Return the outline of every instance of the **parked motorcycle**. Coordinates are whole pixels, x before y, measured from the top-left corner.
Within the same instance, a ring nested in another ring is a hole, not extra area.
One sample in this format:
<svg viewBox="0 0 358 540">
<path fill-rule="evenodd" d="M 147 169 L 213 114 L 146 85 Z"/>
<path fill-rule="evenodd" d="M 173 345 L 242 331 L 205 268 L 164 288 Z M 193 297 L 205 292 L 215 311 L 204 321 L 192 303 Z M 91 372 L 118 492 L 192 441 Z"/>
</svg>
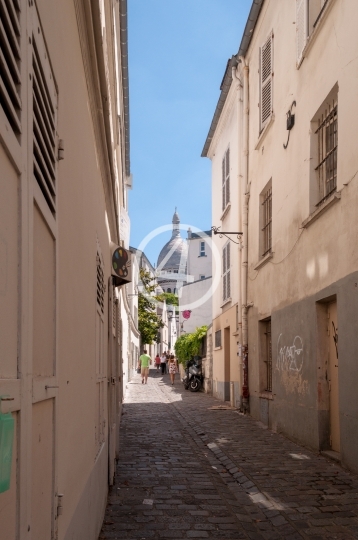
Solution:
<svg viewBox="0 0 358 540">
<path fill-rule="evenodd" d="M 184 378 L 182 380 L 185 389 L 194 392 L 196 392 L 200 390 L 203 384 L 204 377 L 202 371 L 202 358 L 199 356 L 194 356 L 191 360 L 187 361 Z"/>
</svg>

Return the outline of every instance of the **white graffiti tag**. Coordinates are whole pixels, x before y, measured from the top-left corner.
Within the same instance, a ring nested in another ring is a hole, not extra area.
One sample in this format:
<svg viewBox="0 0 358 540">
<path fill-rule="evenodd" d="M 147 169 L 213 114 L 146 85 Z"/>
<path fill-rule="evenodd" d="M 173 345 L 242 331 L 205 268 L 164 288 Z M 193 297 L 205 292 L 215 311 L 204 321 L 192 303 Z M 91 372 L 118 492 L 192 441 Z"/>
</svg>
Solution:
<svg viewBox="0 0 358 540">
<path fill-rule="evenodd" d="M 278 339 L 277 348 L 277 361 L 276 368 L 280 371 L 284 371 L 301 372 L 303 365 L 303 342 L 300 336 L 295 336 L 292 346 L 282 345 L 282 334 L 280 334 Z"/>
</svg>

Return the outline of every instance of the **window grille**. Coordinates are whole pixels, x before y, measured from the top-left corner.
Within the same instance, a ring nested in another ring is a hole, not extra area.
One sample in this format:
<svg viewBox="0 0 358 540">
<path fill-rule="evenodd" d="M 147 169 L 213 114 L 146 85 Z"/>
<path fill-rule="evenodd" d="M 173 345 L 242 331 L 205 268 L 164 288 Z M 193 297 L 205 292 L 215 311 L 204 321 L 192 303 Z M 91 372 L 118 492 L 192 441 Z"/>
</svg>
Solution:
<svg viewBox="0 0 358 540">
<path fill-rule="evenodd" d="M 222 162 L 222 210 L 224 211 L 226 207 L 230 201 L 230 148 L 228 148 L 225 153 Z M 204 249 L 205 252 L 205 246 Z"/>
<path fill-rule="evenodd" d="M 21 33 L 20 24 L 20 6 L 18 0 L 0 0 L 0 41 L 1 45 L 0 50 L 0 104 L 15 134 L 20 136 L 21 130 L 21 110 L 22 106 L 20 94 L 21 85 L 20 64 L 21 60 L 20 37 Z"/>
<path fill-rule="evenodd" d="M 265 353 L 266 373 L 266 391 L 272 392 L 272 351 L 271 330 L 271 319 L 265 322 L 265 333 L 266 349 Z"/>
<path fill-rule="evenodd" d="M 318 164 L 315 170 L 317 171 L 319 190 L 319 201 L 316 206 L 322 204 L 330 194 L 336 191 L 337 183 L 337 159 L 338 137 L 338 108 L 337 99 L 333 99 L 322 113 L 318 121 L 318 128 L 315 133 L 318 139 Z"/>
<path fill-rule="evenodd" d="M 272 188 L 271 186 L 264 192 L 263 197 L 262 205 L 263 223 L 262 233 L 263 237 L 263 250 L 262 257 L 271 252 L 272 246 Z"/>
<path fill-rule="evenodd" d="M 52 213 L 55 214 L 56 204 L 56 179 L 55 134 L 56 130 L 55 125 L 55 105 L 51 90 L 53 85 L 49 80 L 51 76 L 49 70 L 49 65 L 44 65 L 46 61 L 41 52 L 44 46 L 42 41 L 38 46 L 36 41 L 38 37 L 33 36 L 33 103 L 33 172 L 46 201 Z"/>
<path fill-rule="evenodd" d="M 99 306 L 103 315 L 104 311 L 104 295 L 105 291 L 104 276 L 104 272 L 102 262 L 99 253 L 97 253 L 97 303 Z"/>
<path fill-rule="evenodd" d="M 273 33 L 269 37 L 260 49 L 260 132 L 261 132 L 270 118 L 273 111 L 273 37 Z"/>
<path fill-rule="evenodd" d="M 224 301 L 230 298 L 231 294 L 230 273 L 230 243 L 228 243 L 224 246 L 223 251 L 223 299 Z"/>
<path fill-rule="evenodd" d="M 200 256 L 205 256 L 205 243 L 206 242 L 202 241 L 200 243 Z"/>
<path fill-rule="evenodd" d="M 219 330 L 215 332 L 215 347 L 220 347 L 222 346 L 221 337 L 221 330 Z"/>
</svg>

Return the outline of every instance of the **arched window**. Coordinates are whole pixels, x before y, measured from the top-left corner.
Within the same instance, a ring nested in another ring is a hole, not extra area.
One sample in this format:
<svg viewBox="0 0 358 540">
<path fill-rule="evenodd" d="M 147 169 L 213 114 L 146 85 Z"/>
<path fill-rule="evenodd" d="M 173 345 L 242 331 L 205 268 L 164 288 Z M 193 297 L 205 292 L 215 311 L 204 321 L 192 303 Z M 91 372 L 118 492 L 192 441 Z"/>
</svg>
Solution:
<svg viewBox="0 0 358 540">
<path fill-rule="evenodd" d="M 173 294 L 177 294 L 177 290 L 175 287 L 173 292 L 175 293 Z"/>
<path fill-rule="evenodd" d="M 167 291 L 167 293 L 171 293 L 171 288 L 168 288 Z"/>
</svg>

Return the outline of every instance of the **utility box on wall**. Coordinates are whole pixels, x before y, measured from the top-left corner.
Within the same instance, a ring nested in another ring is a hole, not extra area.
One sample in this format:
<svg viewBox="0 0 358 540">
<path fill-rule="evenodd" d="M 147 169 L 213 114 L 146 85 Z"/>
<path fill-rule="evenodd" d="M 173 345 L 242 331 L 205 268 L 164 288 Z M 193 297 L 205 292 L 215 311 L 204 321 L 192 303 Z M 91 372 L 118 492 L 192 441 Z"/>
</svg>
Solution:
<svg viewBox="0 0 358 540">
<path fill-rule="evenodd" d="M 14 420 L 11 413 L 2 414 L 0 409 L 0 493 L 7 491 L 10 487 L 12 456 L 14 429 Z M 0 406 L 1 408 L 1 396 L 0 398 Z"/>
</svg>

